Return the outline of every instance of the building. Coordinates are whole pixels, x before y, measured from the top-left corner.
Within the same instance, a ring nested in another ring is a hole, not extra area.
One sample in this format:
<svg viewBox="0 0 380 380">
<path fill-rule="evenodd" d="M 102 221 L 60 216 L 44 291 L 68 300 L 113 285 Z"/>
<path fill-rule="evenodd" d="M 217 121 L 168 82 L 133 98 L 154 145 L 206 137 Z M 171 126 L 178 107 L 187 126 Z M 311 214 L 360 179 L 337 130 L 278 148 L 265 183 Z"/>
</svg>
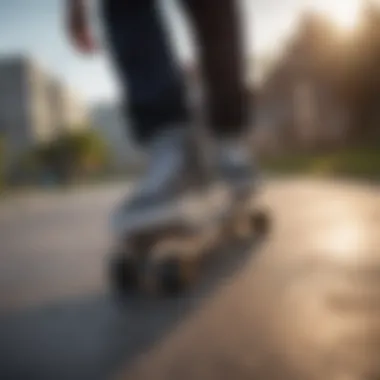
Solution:
<svg viewBox="0 0 380 380">
<path fill-rule="evenodd" d="M 299 30 L 288 42 L 282 54 L 272 66 L 261 85 L 259 100 L 260 104 L 261 120 L 270 130 L 271 137 L 277 142 L 279 149 L 298 148 L 310 149 L 325 146 L 336 146 L 344 142 L 348 126 L 347 121 L 347 112 L 340 100 L 335 94 L 331 84 L 321 76 L 315 68 L 318 63 L 313 61 L 310 57 L 308 38 L 308 30 L 314 21 L 313 16 L 305 15 Z"/>
<path fill-rule="evenodd" d="M 82 100 L 79 95 L 70 88 L 66 86 L 59 80 L 53 77 L 49 84 L 50 88 L 48 89 L 50 98 L 50 102 L 54 115 L 54 128 L 56 131 L 75 130 L 84 128 L 88 125 L 90 118 L 88 107 Z"/>
<path fill-rule="evenodd" d="M 86 104 L 78 98 L 72 95 L 72 91 L 64 84 L 30 58 L 25 56 L 6 57 L 0 60 L 0 131 L 6 138 L 6 159 L 7 165 L 11 165 L 20 156 L 39 143 L 50 140 L 66 129 L 74 125 L 84 125 L 87 118 Z"/>
</svg>

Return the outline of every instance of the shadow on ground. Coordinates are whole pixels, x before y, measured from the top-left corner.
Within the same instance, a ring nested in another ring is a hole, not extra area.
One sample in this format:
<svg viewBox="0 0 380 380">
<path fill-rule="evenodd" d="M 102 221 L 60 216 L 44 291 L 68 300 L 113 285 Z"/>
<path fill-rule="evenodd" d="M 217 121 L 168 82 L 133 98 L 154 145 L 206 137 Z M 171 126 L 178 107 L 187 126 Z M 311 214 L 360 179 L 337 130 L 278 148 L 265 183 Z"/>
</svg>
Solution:
<svg viewBox="0 0 380 380">
<path fill-rule="evenodd" d="M 116 302 L 108 294 L 55 302 L 48 305 L 0 317 L 0 378 L 9 380 L 80 379 L 108 379 L 123 363 L 123 368 L 154 346 L 159 345 L 160 341 L 175 328 L 179 328 L 181 323 L 195 310 L 199 308 L 217 293 L 223 291 L 222 283 L 237 276 L 260 242 L 255 243 L 251 240 L 224 249 L 206 270 L 199 284 L 185 294 L 169 298 L 160 298 L 126 297 L 122 304 Z"/>
</svg>

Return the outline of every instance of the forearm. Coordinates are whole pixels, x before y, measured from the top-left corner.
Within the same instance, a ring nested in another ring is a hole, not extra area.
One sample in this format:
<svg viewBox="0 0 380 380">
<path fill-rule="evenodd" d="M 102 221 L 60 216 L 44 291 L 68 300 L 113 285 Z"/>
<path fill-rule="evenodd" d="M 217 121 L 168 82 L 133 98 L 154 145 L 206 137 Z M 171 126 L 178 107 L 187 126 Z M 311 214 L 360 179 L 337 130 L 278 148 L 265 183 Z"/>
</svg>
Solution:
<svg viewBox="0 0 380 380">
<path fill-rule="evenodd" d="M 67 4 L 71 7 L 81 7 L 85 6 L 85 5 L 87 2 L 87 0 L 67 0 Z"/>
<path fill-rule="evenodd" d="M 66 0 L 67 8 L 68 13 L 72 15 L 73 14 L 79 15 L 84 15 L 85 11 L 87 7 L 87 0 Z"/>
<path fill-rule="evenodd" d="M 88 1 L 86 0 L 66 0 L 66 13 L 68 21 L 71 26 L 71 28 L 76 28 L 80 25 L 87 23 L 87 11 Z"/>
</svg>

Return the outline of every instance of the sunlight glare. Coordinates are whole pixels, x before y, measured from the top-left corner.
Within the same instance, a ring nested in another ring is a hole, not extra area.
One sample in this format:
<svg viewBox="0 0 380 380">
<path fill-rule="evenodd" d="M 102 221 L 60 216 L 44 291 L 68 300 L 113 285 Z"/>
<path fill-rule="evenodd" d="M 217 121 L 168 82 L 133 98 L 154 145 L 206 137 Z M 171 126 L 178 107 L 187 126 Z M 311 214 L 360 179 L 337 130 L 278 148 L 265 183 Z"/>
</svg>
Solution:
<svg viewBox="0 0 380 380">
<path fill-rule="evenodd" d="M 358 19 L 360 7 L 360 0 L 319 0 L 312 0 L 310 4 L 311 8 L 326 15 L 334 21 L 337 25 L 343 29 L 349 30 L 354 28 L 356 26 Z"/>
</svg>

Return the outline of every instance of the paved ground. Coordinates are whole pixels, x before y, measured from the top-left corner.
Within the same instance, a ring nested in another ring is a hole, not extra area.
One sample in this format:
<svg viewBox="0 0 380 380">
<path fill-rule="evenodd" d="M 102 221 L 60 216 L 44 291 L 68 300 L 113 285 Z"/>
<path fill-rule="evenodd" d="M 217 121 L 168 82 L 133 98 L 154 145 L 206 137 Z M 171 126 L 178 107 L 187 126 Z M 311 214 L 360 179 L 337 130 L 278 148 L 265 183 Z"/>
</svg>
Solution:
<svg viewBox="0 0 380 380">
<path fill-rule="evenodd" d="M 380 189 L 344 183 L 293 180 L 269 183 L 263 195 L 263 202 L 269 205 L 275 218 L 275 227 L 269 239 L 248 249 L 237 247 L 230 250 L 234 259 L 212 273 L 194 290 L 179 298 L 167 299 L 127 299 L 123 309 L 117 308 L 108 295 L 103 271 L 104 257 L 108 244 L 105 226 L 108 211 L 124 190 L 119 186 L 67 194 L 23 197 L 0 204 L 0 379 L 104 379 L 116 376 L 127 379 L 264 379 L 377 380 L 380 376 Z"/>
</svg>

